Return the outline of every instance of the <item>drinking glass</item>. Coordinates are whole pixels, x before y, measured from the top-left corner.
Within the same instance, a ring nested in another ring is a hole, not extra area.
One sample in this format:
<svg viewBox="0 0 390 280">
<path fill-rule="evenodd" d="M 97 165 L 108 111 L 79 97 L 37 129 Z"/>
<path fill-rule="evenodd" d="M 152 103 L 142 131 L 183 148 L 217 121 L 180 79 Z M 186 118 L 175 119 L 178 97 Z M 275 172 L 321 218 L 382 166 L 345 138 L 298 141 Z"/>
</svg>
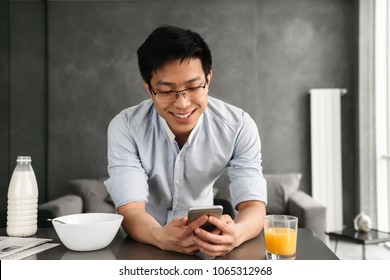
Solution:
<svg viewBox="0 0 390 280">
<path fill-rule="evenodd" d="M 285 215 L 267 215 L 264 219 L 264 235 L 266 251 L 266 258 L 273 260 L 291 260 L 295 259 L 296 255 L 297 232 L 298 222 L 298 218 L 293 216 Z"/>
</svg>

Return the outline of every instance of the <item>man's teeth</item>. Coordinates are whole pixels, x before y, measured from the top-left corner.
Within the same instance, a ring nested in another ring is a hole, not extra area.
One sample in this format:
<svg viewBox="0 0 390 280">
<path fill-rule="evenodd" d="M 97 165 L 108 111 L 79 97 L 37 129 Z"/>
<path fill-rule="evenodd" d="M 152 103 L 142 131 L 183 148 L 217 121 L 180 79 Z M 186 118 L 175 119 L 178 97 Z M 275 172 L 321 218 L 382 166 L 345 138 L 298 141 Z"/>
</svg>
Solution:
<svg viewBox="0 0 390 280">
<path fill-rule="evenodd" d="M 186 118 L 190 116 L 192 112 L 185 114 L 178 114 L 174 113 L 175 116 L 182 119 Z"/>
</svg>

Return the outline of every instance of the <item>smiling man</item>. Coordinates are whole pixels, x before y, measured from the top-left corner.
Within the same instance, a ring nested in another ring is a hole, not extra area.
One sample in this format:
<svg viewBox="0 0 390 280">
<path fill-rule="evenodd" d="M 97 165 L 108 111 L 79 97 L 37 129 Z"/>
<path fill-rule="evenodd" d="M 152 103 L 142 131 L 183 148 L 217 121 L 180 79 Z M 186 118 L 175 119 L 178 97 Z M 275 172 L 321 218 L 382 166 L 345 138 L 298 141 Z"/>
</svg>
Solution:
<svg viewBox="0 0 390 280">
<path fill-rule="evenodd" d="M 199 251 L 209 256 L 223 256 L 244 242 L 258 235 L 262 231 L 266 200 L 266 186 L 261 167 L 261 143 L 255 122 L 241 109 L 209 96 L 209 88 L 212 78 L 212 60 L 210 50 L 201 36 L 195 32 L 171 26 L 163 26 L 153 31 L 138 50 L 138 61 L 145 88 L 150 98 L 137 105 L 120 112 L 111 122 L 108 129 L 108 171 L 110 177 L 105 183 L 119 213 L 124 216 L 123 225 L 126 232 L 134 239 L 141 242 L 152 244 L 164 250 L 193 254 Z M 213 204 L 213 185 L 226 167 L 228 171 L 233 206 L 239 211 L 234 220 L 228 214 L 219 218 L 204 216 L 187 225 L 187 211 L 192 206 L 209 206 Z M 211 232 L 207 232 L 199 227 L 208 222 L 217 227 Z"/>
</svg>

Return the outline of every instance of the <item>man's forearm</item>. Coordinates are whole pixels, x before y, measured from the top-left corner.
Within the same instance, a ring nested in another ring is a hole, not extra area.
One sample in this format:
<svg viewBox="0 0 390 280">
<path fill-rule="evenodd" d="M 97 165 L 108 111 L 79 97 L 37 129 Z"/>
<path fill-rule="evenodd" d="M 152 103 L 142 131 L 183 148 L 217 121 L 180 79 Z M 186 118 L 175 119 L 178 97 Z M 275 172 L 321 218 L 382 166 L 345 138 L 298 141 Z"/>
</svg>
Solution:
<svg viewBox="0 0 390 280">
<path fill-rule="evenodd" d="M 157 237 L 159 231 L 162 227 L 155 219 L 142 209 L 134 208 L 129 208 L 117 211 L 124 216 L 122 226 L 128 235 L 135 240 L 140 242 L 154 245 L 162 249 L 161 239 Z"/>
<path fill-rule="evenodd" d="M 260 233 L 263 228 L 263 219 L 266 214 L 264 203 L 257 201 L 250 201 L 241 203 L 238 207 L 239 213 L 235 220 L 236 225 L 240 228 L 240 233 L 239 240 L 237 246 L 241 245 L 242 243 L 255 237 L 260 234 Z"/>
</svg>

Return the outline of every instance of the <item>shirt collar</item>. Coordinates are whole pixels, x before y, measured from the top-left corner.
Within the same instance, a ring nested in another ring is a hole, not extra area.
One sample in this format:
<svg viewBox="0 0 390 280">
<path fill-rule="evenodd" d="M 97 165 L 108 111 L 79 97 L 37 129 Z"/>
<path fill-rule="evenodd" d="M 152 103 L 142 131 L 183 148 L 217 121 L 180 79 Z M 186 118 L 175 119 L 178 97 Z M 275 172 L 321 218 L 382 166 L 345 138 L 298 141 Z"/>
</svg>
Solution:
<svg viewBox="0 0 390 280">
<path fill-rule="evenodd" d="M 203 122 L 204 115 L 204 111 L 200 116 L 197 123 L 191 132 L 187 142 L 188 142 L 189 146 L 191 144 L 192 140 L 193 139 L 200 128 Z"/>
<path fill-rule="evenodd" d="M 167 133 L 168 136 L 171 141 L 175 140 L 175 136 L 176 137 L 169 127 L 165 119 L 163 118 L 157 113 L 158 117 L 164 128 Z"/>
</svg>

